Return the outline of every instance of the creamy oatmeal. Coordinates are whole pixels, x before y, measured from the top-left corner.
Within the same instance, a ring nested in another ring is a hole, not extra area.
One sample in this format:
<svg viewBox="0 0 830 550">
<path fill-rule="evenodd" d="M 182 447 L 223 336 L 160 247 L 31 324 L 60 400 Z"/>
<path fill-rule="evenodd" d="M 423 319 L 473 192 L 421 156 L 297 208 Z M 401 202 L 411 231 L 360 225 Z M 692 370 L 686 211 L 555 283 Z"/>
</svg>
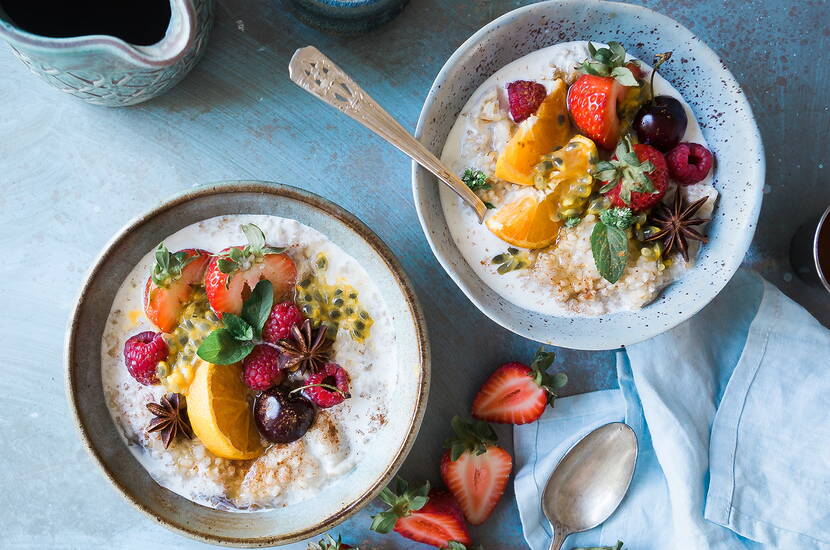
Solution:
<svg viewBox="0 0 830 550">
<path fill-rule="evenodd" d="M 174 329 L 160 336 L 170 356 L 154 363 L 153 372 L 135 375 L 125 367 L 125 345 L 136 333 L 160 333 L 161 315 L 150 313 L 144 294 L 150 272 L 158 262 L 158 251 L 148 253 L 134 268 L 115 296 L 102 342 L 102 379 L 107 404 L 116 426 L 132 453 L 159 484 L 199 504 L 227 510 L 242 511 L 293 505 L 313 497 L 325 486 L 348 482 L 349 475 L 387 425 L 390 400 L 396 385 L 396 346 L 392 320 L 382 296 L 359 263 L 316 230 L 290 219 L 248 215 L 216 217 L 185 227 L 163 241 L 168 251 L 199 249 L 215 254 L 246 241 L 239 227 L 248 223 L 260 229 L 269 247 L 282 247 L 286 250 L 263 249 L 266 261 L 241 257 L 227 284 L 216 288 L 221 292 L 233 292 L 238 281 L 260 267 L 268 277 L 283 263 L 296 266 L 296 277 L 290 281 L 283 303 L 295 302 L 290 312 L 302 311 L 315 337 L 321 333 L 327 352 L 320 365 L 292 367 L 280 345 L 297 343 L 291 335 L 271 346 L 258 359 L 279 357 L 279 363 L 255 370 L 253 350 L 246 358 L 223 365 L 212 365 L 200 357 L 207 334 L 229 325 L 231 316 L 226 312 L 221 321 L 214 310 L 217 299 L 208 285 L 207 296 L 197 280 Z M 178 393 L 185 402 L 194 433 L 192 440 L 179 433 L 166 448 L 159 431 L 147 431 L 153 416 L 146 406 Z M 275 443 L 267 425 L 264 430 L 260 422 L 274 421 L 269 412 L 261 419 L 252 406 L 279 413 L 279 403 L 299 403 L 299 410 L 312 420 L 310 426 L 291 424 L 291 430 L 308 430 L 288 443 Z M 239 429 L 222 425 L 237 419 L 200 418 L 209 406 L 209 415 L 222 410 L 220 399 L 205 404 L 205 392 L 215 399 L 218 383 L 227 385 L 246 424 Z M 242 459 L 219 456 L 226 443 L 232 448 L 229 456 L 246 456 Z M 244 434 L 235 443 L 222 430 Z M 253 296 L 244 296 L 253 289 L 242 286 L 246 308 Z M 264 399 L 269 393 L 278 393 L 281 401 Z M 260 338 L 264 341 L 269 330 L 270 316 Z M 248 341 L 244 337 L 232 345 L 244 348 Z M 152 378 L 150 385 L 138 382 L 142 375 Z M 212 266 L 208 263 L 206 279 L 210 277 Z M 328 320 L 318 318 L 324 310 Z"/>
</svg>

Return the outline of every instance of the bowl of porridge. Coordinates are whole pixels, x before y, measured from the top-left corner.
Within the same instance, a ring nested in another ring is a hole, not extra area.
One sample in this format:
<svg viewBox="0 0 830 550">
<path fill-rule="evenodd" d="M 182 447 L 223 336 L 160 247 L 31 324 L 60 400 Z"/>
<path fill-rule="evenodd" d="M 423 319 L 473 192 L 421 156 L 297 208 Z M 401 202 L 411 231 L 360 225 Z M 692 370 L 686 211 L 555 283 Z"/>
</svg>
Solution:
<svg viewBox="0 0 830 550">
<path fill-rule="evenodd" d="M 647 339 L 682 322 L 707 304 L 734 274 L 751 242 L 760 208 L 764 175 L 763 146 L 744 92 L 714 52 L 678 23 L 646 8 L 602 1 L 540 2 L 506 14 L 478 31 L 454 53 L 437 76 L 420 115 L 416 135 L 487 204 L 488 212 L 483 223 L 426 171 L 413 164 L 413 187 L 420 220 L 434 254 L 463 292 L 487 315 L 506 328 L 536 341 L 578 349 L 611 349 Z"/>
<path fill-rule="evenodd" d="M 184 193 L 128 224 L 106 247 L 94 265 L 78 299 L 67 338 L 67 391 L 82 439 L 108 479 L 134 505 L 169 528 L 206 542 L 242 546 L 272 546 L 304 539 L 337 525 L 373 498 L 390 480 L 410 449 L 422 420 L 429 384 L 429 354 L 421 312 L 407 278 L 391 252 L 364 224 L 336 205 L 304 190 L 262 182 L 227 182 Z"/>
</svg>

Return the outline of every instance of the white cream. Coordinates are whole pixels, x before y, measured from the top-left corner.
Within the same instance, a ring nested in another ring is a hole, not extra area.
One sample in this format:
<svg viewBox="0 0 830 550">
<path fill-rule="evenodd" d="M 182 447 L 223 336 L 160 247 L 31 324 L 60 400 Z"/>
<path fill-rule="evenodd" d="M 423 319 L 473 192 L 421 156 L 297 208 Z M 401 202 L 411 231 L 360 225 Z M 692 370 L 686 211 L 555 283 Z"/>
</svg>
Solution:
<svg viewBox="0 0 830 550">
<path fill-rule="evenodd" d="M 448 136 L 441 157 L 446 166 L 459 175 L 467 168 L 482 170 L 491 176 L 495 168 L 495 152 L 500 152 L 506 144 L 513 124 L 508 115 L 506 85 L 517 80 L 532 80 L 544 85 L 550 90 L 557 76 L 573 74 L 575 68 L 588 57 L 587 42 L 569 42 L 555 45 L 531 53 L 507 65 L 488 78 L 473 94 L 463 108 Z M 496 255 L 504 252 L 509 245 L 490 232 L 484 224 L 479 224 L 475 214 L 456 194 L 441 185 L 440 194 L 444 214 L 453 239 L 465 259 L 477 275 L 501 296 L 519 307 L 545 314 L 561 316 L 593 316 L 625 310 L 639 309 L 644 303 L 640 295 L 628 297 L 623 289 L 613 296 L 598 296 L 595 302 L 577 310 L 553 298 L 550 289 L 529 275 L 529 270 L 519 270 L 500 275 L 490 261 Z M 688 120 L 687 130 L 682 141 L 706 144 L 693 112 L 677 90 L 657 73 L 655 80 L 655 93 L 677 97 L 685 107 Z M 706 194 L 715 199 L 711 173 L 704 181 L 682 189 L 690 199 Z M 649 298 L 646 302 L 653 300 L 666 285 L 683 274 L 684 266 L 676 266 L 657 286 L 648 288 Z M 700 211 L 701 216 L 708 217 L 714 205 L 711 199 Z M 512 192 L 509 201 L 534 190 L 525 188 Z"/>
<path fill-rule="evenodd" d="M 107 403 L 114 421 L 130 450 L 159 484 L 195 502 L 220 509 L 256 509 L 293 505 L 312 498 L 324 488 L 337 483 L 348 483 L 348 477 L 378 435 L 388 428 L 386 420 L 397 381 L 396 370 L 387 366 L 397 364 L 395 336 L 391 317 L 383 298 L 367 273 L 357 261 L 319 232 L 294 220 L 270 216 L 235 215 L 213 218 L 186 227 L 163 240 L 168 249 L 200 248 L 213 252 L 245 242 L 239 226 L 244 223 L 255 223 L 263 232 L 271 246 L 286 246 L 302 272 L 309 259 L 323 252 L 328 260 L 327 275 L 331 284 L 341 279 L 357 289 L 361 305 L 375 319 L 365 343 L 356 343 L 344 330 L 339 333 L 334 345 L 334 360 L 350 373 L 352 398 L 321 413 L 311 430 L 300 441 L 287 445 L 274 445 L 247 469 L 239 462 L 216 458 L 197 440 L 180 439 L 165 450 L 156 434 L 146 434 L 145 427 L 152 416 L 145 408 L 146 403 L 159 400 L 165 392 L 161 386 L 144 386 L 132 379 L 124 365 L 123 345 L 130 336 L 145 330 L 157 330 L 143 315 L 143 289 L 153 261 L 153 252 L 149 250 L 122 284 L 113 302 L 102 341 L 102 380 Z M 244 477 L 239 495 L 228 495 L 222 481 L 236 479 L 237 486 Z M 136 323 L 131 322 L 129 314 L 140 310 Z"/>
</svg>

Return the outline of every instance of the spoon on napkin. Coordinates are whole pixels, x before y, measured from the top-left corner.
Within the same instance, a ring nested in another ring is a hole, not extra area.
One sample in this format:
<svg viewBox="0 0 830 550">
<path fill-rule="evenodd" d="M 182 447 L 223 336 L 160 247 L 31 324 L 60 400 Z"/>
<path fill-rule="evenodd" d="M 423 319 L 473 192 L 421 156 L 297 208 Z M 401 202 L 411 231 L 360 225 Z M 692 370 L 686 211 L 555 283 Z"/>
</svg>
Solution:
<svg viewBox="0 0 830 550">
<path fill-rule="evenodd" d="M 483 221 L 486 207 L 482 200 L 454 174 L 444 166 L 439 159 L 411 135 L 339 67 L 312 45 L 296 50 L 289 64 L 290 79 L 302 88 L 323 101 L 338 109 L 378 135 L 410 157 L 432 173 L 441 181 L 448 186 L 473 208 L 478 216 L 479 222 Z"/>
<path fill-rule="evenodd" d="M 560 461 L 549 478 L 542 497 L 542 508 L 554 531 L 550 550 L 559 550 L 569 535 L 596 527 L 607 519 L 617 508 L 629 488 L 637 458 L 638 448 L 636 436 L 631 428 L 624 423 L 616 422 L 601 426 L 584 437 L 570 449 Z"/>
</svg>

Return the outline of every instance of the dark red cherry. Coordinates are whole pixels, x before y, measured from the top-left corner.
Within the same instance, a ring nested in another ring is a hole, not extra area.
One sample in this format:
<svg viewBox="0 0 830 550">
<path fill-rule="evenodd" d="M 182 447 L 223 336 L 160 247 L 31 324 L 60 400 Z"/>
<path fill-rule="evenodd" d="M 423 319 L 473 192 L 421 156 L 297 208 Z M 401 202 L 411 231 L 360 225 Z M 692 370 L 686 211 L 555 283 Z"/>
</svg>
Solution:
<svg viewBox="0 0 830 550">
<path fill-rule="evenodd" d="M 665 153 L 674 148 L 684 136 L 687 126 L 687 117 L 682 103 L 673 97 L 667 96 L 656 96 L 653 100 L 644 104 L 635 115 L 633 126 L 641 143 L 648 144 Z"/>
<path fill-rule="evenodd" d="M 310 428 L 313 424 L 316 416 L 316 410 L 309 400 L 298 394 L 291 394 L 287 391 L 278 387 L 274 387 L 260 394 L 256 399 L 254 405 L 254 414 L 257 427 L 264 438 L 274 443 L 290 443 L 302 437 Z"/>
</svg>

